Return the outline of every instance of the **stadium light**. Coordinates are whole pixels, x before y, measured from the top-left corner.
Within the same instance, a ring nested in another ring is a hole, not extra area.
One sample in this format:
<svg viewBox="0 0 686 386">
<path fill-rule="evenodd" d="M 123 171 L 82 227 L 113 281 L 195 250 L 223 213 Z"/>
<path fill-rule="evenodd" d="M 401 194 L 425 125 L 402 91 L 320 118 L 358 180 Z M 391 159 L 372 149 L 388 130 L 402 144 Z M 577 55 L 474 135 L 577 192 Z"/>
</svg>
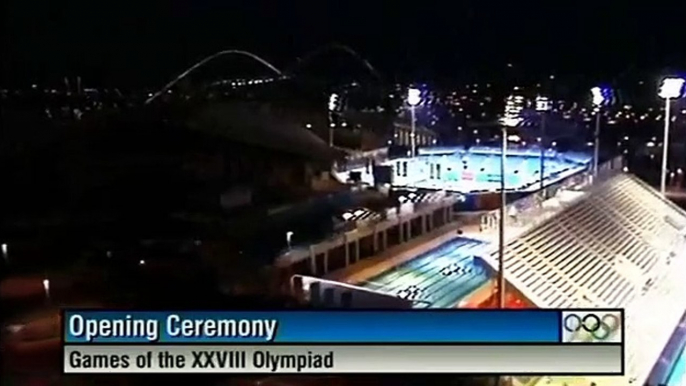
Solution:
<svg viewBox="0 0 686 386">
<path fill-rule="evenodd" d="M 411 89 L 408 89 L 407 101 L 408 105 L 412 106 L 416 106 L 420 104 L 421 102 L 421 92 L 419 89 L 413 88 L 409 88 Z"/>
<path fill-rule="evenodd" d="M 292 245 L 292 237 L 294 233 L 292 231 L 288 231 L 287 233 L 286 231 L 286 237 L 287 245 L 288 249 L 291 249 Z"/>
<path fill-rule="evenodd" d="M 50 282 L 47 278 L 42 281 L 42 282 L 44 290 L 46 296 L 46 300 L 49 301 L 50 299 Z"/>
<path fill-rule="evenodd" d="M 329 97 L 328 106 L 329 140 L 329 146 L 332 147 L 334 146 L 334 131 L 335 125 L 333 121 L 333 115 L 338 108 L 340 101 L 339 95 L 333 92 Z"/>
<path fill-rule="evenodd" d="M 682 96 L 686 82 L 683 78 L 664 78 L 659 91 L 659 96 L 665 99 L 665 119 L 664 128 L 663 149 L 661 173 L 661 179 L 660 190 L 662 195 L 665 196 L 666 192 L 666 179 L 668 172 L 667 166 L 668 160 L 669 135 L 671 114 L 670 113 L 671 100 L 680 98 Z"/>
<path fill-rule="evenodd" d="M 602 106 L 605 100 L 602 90 L 600 87 L 595 87 L 591 89 L 592 98 L 592 102 L 594 106 L 598 108 Z"/>
<path fill-rule="evenodd" d="M 608 89 L 604 89 L 599 87 L 595 87 L 591 89 L 592 103 L 595 109 L 596 118 L 594 134 L 594 146 L 593 167 L 592 171 L 594 178 L 597 178 L 599 159 L 599 142 L 600 124 L 602 107 L 608 103 L 608 99 L 609 93 Z"/>
<path fill-rule="evenodd" d="M 334 93 L 332 93 L 329 98 L 328 108 L 330 112 L 336 111 L 338 105 L 339 99 L 339 98 L 338 94 Z"/>
<path fill-rule="evenodd" d="M 536 99 L 536 109 L 540 114 L 541 118 L 540 127 L 540 137 L 541 139 L 539 144 L 540 148 L 540 166 L 539 170 L 540 188 L 541 192 L 540 194 L 544 195 L 544 178 L 545 156 L 545 149 L 546 119 L 547 111 L 550 110 L 551 106 L 550 100 L 546 97 L 542 96 L 538 96 Z"/>
<path fill-rule="evenodd" d="M 524 101 L 523 97 L 520 95 L 515 96 L 511 94 L 506 100 L 505 109 L 503 117 L 500 121 L 501 124 L 508 127 L 516 127 L 522 122 L 521 113 L 523 109 Z"/>
<path fill-rule="evenodd" d="M 415 107 L 421 103 L 421 90 L 414 88 L 409 88 L 408 90 L 406 102 L 410 106 L 411 118 L 411 157 L 416 157 L 416 128 Z"/>
</svg>

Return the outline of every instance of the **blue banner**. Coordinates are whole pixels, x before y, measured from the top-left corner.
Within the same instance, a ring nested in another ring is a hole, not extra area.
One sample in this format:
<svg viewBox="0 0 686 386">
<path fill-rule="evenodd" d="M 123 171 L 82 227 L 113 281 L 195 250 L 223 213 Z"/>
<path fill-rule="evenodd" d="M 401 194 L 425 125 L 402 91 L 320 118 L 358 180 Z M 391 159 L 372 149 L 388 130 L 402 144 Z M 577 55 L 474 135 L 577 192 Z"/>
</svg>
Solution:
<svg viewBox="0 0 686 386">
<path fill-rule="evenodd" d="M 281 311 L 243 311 L 239 312 L 191 311 L 144 312 L 140 311 L 64 310 L 63 329 L 65 343 L 301 343 L 425 343 L 557 343 L 561 341 L 561 310 L 455 310 L 394 310 L 372 311 L 363 310 Z"/>
</svg>

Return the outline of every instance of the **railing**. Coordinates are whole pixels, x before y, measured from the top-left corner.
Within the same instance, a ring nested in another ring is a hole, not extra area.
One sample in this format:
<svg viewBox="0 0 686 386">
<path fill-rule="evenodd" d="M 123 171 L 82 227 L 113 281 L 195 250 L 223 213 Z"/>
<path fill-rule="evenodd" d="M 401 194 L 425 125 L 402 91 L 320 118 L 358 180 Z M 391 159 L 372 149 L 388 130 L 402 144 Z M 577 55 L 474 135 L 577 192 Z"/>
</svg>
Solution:
<svg viewBox="0 0 686 386">
<path fill-rule="evenodd" d="M 336 164 L 334 167 L 334 172 L 345 172 L 368 166 L 370 161 L 374 161 L 378 164 L 382 164 L 388 160 L 388 148 L 386 147 L 368 151 L 356 151 L 350 152 L 345 158 L 344 162 Z"/>
</svg>

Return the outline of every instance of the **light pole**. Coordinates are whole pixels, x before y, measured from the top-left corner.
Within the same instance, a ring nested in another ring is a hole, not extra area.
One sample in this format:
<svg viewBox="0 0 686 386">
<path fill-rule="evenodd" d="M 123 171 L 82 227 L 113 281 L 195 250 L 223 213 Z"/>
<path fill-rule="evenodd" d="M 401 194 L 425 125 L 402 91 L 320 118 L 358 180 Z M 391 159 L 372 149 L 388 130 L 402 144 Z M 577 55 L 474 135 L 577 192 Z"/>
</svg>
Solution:
<svg viewBox="0 0 686 386">
<path fill-rule="evenodd" d="M 333 113 L 337 110 L 339 102 L 339 97 L 337 93 L 332 93 L 329 98 L 328 105 L 328 114 L 329 146 L 332 147 L 334 146 L 334 132 L 335 124 L 333 120 Z"/>
<path fill-rule="evenodd" d="M 416 154 L 416 127 L 415 108 L 421 101 L 421 90 L 414 88 L 409 88 L 407 96 L 407 103 L 410 107 L 411 119 L 411 157 L 415 158 Z"/>
<path fill-rule="evenodd" d="M 666 192 L 666 180 L 668 172 L 668 150 L 669 142 L 670 118 L 670 103 L 671 99 L 676 99 L 682 96 L 683 91 L 686 81 L 682 78 L 664 78 L 659 91 L 659 96 L 665 99 L 665 117 L 664 128 L 663 149 L 660 186 L 661 195 L 665 196 Z"/>
<path fill-rule="evenodd" d="M 594 178 L 597 178 L 598 171 L 599 157 L 599 137 L 600 131 L 601 109 L 606 101 L 605 93 L 603 91 L 600 87 L 595 87 L 591 89 L 592 101 L 595 111 L 596 118 L 594 134 L 594 151 L 592 171 Z"/>
<path fill-rule="evenodd" d="M 507 141 L 508 134 L 506 125 L 502 125 L 502 138 L 500 163 L 501 181 L 500 187 L 501 193 L 501 199 L 499 215 L 499 244 L 498 279 L 499 308 L 504 309 L 505 307 L 505 287 L 504 264 L 505 240 L 505 222 L 507 198 L 506 187 L 506 163 Z"/>
<path fill-rule="evenodd" d="M 543 194 L 545 174 L 544 175 L 545 157 L 545 145 L 546 123 L 546 118 L 547 112 L 550 107 L 550 102 L 548 98 L 541 96 L 536 97 L 536 109 L 540 114 L 541 118 L 540 129 L 540 136 L 541 140 L 539 145 L 540 147 L 540 186 L 541 194 Z"/>
<path fill-rule="evenodd" d="M 501 200 L 499 214 L 499 242 L 498 265 L 498 283 L 497 285 L 499 297 L 499 308 L 505 308 L 505 286 L 504 265 L 505 243 L 505 223 L 507 199 L 506 188 L 506 167 L 508 132 L 508 127 L 517 127 L 521 121 L 521 96 L 515 97 L 511 96 L 506 99 L 506 110 L 505 115 L 501 121 L 502 135 L 500 163 L 500 174 L 501 172 L 500 184 Z"/>
</svg>

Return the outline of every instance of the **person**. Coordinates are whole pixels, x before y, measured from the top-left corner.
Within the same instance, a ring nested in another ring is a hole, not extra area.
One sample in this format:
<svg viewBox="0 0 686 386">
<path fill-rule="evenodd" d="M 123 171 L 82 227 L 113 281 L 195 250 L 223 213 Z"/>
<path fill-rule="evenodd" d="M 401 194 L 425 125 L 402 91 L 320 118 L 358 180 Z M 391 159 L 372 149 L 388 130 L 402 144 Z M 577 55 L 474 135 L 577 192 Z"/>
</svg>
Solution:
<svg viewBox="0 0 686 386">
<path fill-rule="evenodd" d="M 517 223 L 518 210 L 517 210 L 516 206 L 512 205 L 508 211 L 508 214 L 511 219 L 514 223 Z"/>
</svg>

